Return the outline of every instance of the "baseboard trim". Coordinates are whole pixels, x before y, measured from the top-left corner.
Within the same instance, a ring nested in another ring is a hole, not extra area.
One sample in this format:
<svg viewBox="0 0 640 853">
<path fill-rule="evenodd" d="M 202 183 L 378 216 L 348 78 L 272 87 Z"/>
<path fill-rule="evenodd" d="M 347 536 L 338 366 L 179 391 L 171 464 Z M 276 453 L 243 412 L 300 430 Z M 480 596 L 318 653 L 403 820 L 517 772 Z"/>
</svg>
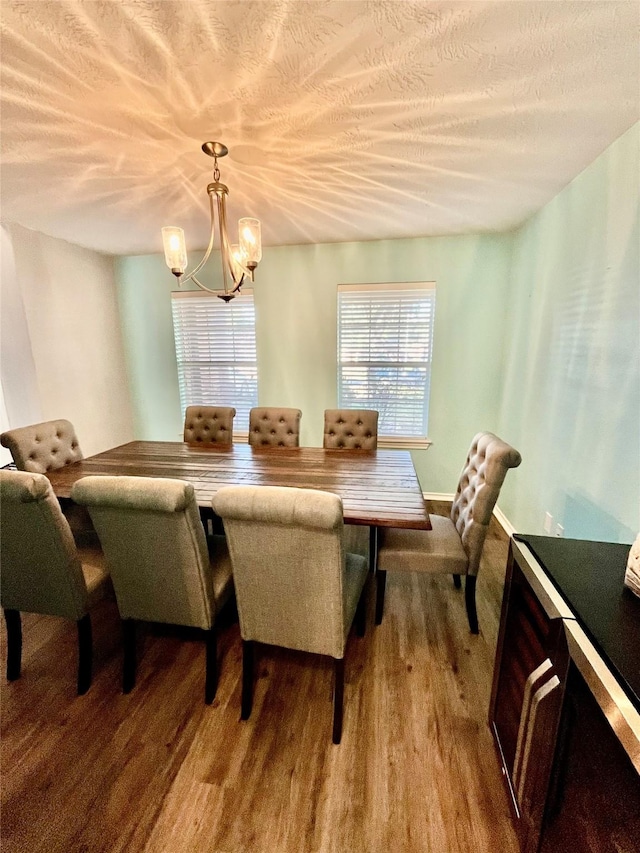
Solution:
<svg viewBox="0 0 640 853">
<path fill-rule="evenodd" d="M 497 505 L 494 509 L 493 514 L 494 517 L 498 522 L 501 526 L 508 537 L 511 538 L 512 535 L 517 532 L 515 528 L 500 508 Z"/>
<path fill-rule="evenodd" d="M 506 535 L 510 538 L 513 534 L 517 532 L 515 528 L 500 508 L 496 506 L 493 511 L 493 515 L 504 531 Z M 454 494 L 447 493 L 423 492 L 423 499 L 428 500 L 450 502 L 454 500 Z"/>
<path fill-rule="evenodd" d="M 423 492 L 423 498 L 426 500 L 440 501 L 447 502 L 445 501 L 452 502 L 454 498 L 454 494 L 452 493 Z"/>
</svg>

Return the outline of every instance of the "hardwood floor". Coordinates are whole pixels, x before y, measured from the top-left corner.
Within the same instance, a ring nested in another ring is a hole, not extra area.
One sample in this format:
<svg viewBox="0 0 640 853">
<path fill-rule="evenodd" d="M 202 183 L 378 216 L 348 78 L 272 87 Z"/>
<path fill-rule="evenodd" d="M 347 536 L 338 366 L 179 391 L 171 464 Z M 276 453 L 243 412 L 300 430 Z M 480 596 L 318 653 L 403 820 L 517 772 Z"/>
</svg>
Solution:
<svg viewBox="0 0 640 853">
<path fill-rule="evenodd" d="M 506 538 L 493 521 L 478 582 L 479 637 L 469 634 L 463 591 L 454 589 L 452 579 L 389 573 L 383 624 L 373 628 L 373 586 L 370 595 L 366 638 L 350 637 L 347 653 L 343 736 L 341 746 L 331 745 L 332 662 L 278 649 L 259 650 L 253 712 L 248 722 L 240 722 L 241 648 L 238 624 L 226 613 L 219 636 L 220 684 L 213 706 L 203 704 L 205 643 L 170 631 L 149 630 L 144 639 L 136 686 L 128 696 L 120 694 L 121 644 L 116 604 L 105 601 L 94 615 L 94 682 L 86 696 L 75 696 L 76 626 L 51 617 L 24 616 L 23 676 L 15 683 L 4 682 L 6 643 L 2 629 L 2 822 L 0 832 L 3 853 L 83 853 L 127 851 L 131 853 L 384 853 L 516 853 L 517 847 L 487 719 L 489 696 L 507 547 Z"/>
</svg>

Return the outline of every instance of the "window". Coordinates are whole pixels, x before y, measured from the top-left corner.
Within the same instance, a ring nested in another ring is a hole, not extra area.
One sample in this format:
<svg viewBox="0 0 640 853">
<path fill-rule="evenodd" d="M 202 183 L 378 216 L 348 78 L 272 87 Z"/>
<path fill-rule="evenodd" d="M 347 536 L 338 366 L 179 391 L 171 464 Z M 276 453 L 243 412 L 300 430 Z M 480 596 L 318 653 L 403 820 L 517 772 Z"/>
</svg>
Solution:
<svg viewBox="0 0 640 853">
<path fill-rule="evenodd" d="M 435 283 L 390 284 L 342 285 L 338 286 L 338 405 L 342 408 L 366 408 L 379 410 L 379 437 L 424 440 L 427 435 L 435 302 Z"/>
<path fill-rule="evenodd" d="M 245 291 L 227 304 L 216 296 L 194 291 L 172 292 L 172 308 L 181 405 L 183 413 L 188 405 L 223 405 L 236 407 L 235 427 L 240 431 L 248 431 L 249 410 L 257 404 L 257 372 L 253 292 Z"/>
</svg>

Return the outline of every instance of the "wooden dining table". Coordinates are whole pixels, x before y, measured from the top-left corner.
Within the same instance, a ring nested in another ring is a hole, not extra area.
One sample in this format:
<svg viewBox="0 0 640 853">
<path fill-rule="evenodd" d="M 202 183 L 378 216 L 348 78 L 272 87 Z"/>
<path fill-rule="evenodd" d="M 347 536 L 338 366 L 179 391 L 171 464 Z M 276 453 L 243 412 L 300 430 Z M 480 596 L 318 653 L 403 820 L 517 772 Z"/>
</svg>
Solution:
<svg viewBox="0 0 640 853">
<path fill-rule="evenodd" d="M 221 487 L 229 485 L 261 485 L 312 488 L 336 493 L 342 498 L 345 523 L 372 527 L 396 527 L 430 530 L 430 522 L 410 453 L 405 450 L 384 450 L 368 451 L 330 450 L 314 447 L 290 448 L 254 447 L 244 444 L 195 446 L 180 442 L 133 441 L 47 473 L 56 495 L 63 499 L 70 498 L 72 486 L 77 480 L 90 475 L 120 475 L 175 478 L 192 483 L 200 510 L 211 510 L 211 499 Z"/>
</svg>

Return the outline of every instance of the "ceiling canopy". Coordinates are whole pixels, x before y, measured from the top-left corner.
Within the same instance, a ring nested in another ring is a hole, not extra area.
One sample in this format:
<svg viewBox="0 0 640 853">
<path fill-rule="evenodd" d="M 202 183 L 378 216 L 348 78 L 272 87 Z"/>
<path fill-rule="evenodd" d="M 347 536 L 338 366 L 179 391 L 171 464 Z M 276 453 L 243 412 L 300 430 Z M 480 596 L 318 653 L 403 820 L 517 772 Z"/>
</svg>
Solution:
<svg viewBox="0 0 640 853">
<path fill-rule="evenodd" d="M 423 2 L 375 0 L 226 0 L 78 2 L 71 0 L 2 0 L 2 218 L 105 253 L 130 254 L 162 251 L 160 227 L 171 223 L 185 228 L 190 248 L 205 248 L 208 234 L 207 184 L 211 179 L 211 161 L 199 148 L 206 139 L 223 141 L 231 152 L 220 164 L 222 179 L 229 187 L 230 221 L 242 214 L 261 219 L 265 245 L 389 238 L 503 230 L 514 227 L 542 206 L 638 118 L 638 5 L 634 2 Z"/>
</svg>

